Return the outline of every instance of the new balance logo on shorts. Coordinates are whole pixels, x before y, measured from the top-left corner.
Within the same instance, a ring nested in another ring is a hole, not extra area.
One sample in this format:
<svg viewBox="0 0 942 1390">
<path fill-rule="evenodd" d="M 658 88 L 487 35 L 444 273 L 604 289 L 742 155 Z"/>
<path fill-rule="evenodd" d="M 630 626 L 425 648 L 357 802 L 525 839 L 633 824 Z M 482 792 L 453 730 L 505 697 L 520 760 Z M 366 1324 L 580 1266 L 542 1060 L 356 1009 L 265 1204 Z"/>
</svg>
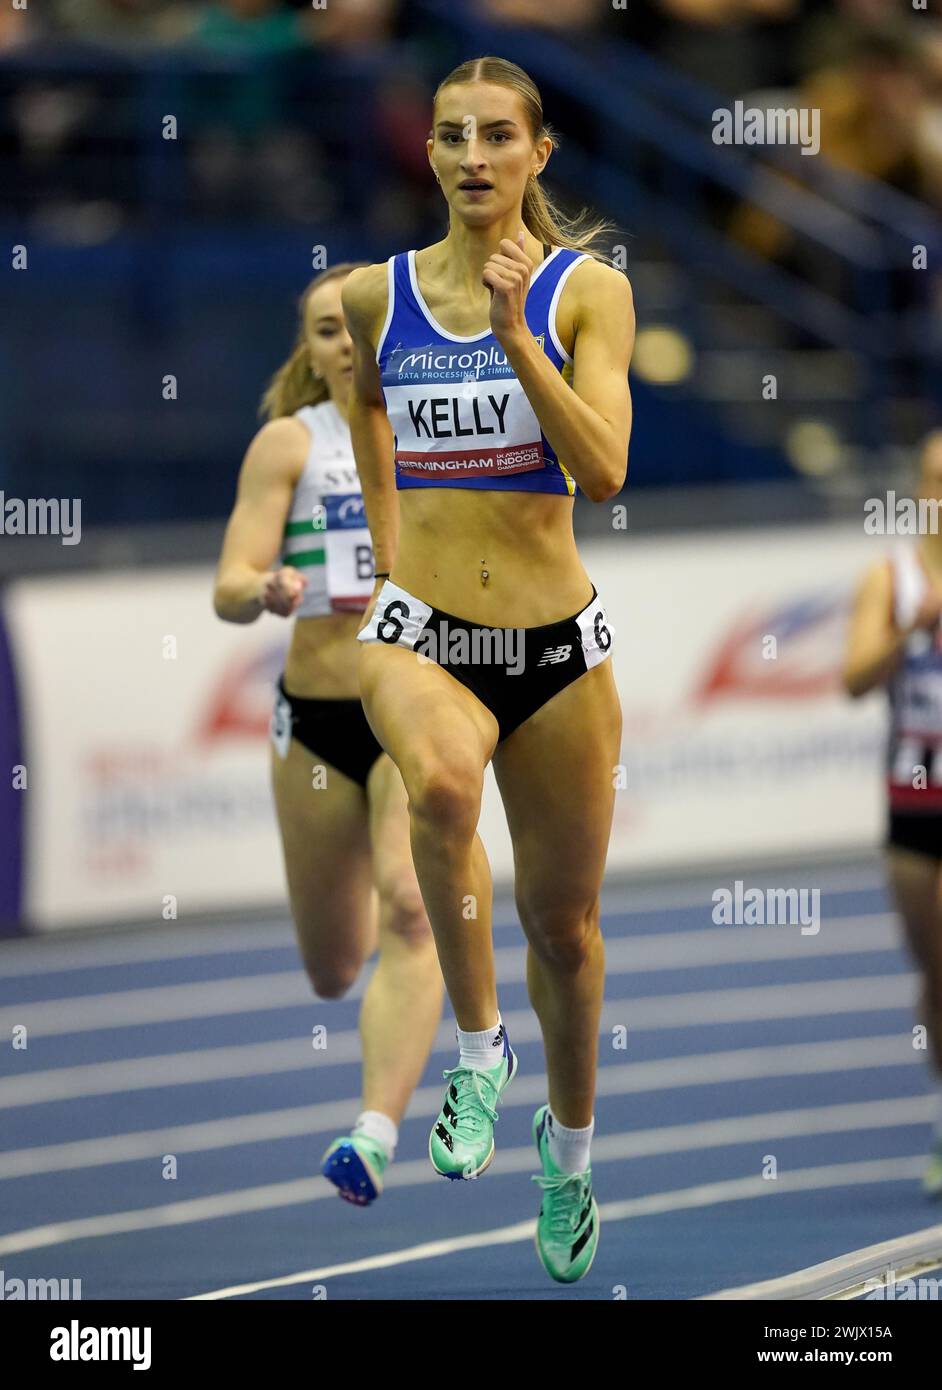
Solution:
<svg viewBox="0 0 942 1390">
<path fill-rule="evenodd" d="M 548 664 L 558 664 L 568 660 L 572 650 L 572 645 L 568 644 L 557 647 L 550 647 L 546 648 L 542 656 L 537 664 L 538 667 Z"/>
</svg>

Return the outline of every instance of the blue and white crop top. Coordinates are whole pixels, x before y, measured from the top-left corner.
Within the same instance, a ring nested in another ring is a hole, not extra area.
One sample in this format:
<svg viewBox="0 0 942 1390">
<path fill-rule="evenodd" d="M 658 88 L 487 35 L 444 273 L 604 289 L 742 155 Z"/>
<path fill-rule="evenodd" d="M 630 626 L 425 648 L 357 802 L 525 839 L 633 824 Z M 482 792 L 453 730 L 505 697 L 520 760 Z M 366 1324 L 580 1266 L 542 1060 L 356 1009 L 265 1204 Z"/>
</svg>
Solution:
<svg viewBox="0 0 942 1390">
<path fill-rule="evenodd" d="M 577 485 L 542 432 L 537 417 L 492 330 L 466 337 L 449 333 L 434 319 L 418 287 L 414 250 L 391 256 L 388 262 L 388 312 L 376 352 L 388 417 L 395 435 L 396 482 L 399 489 L 430 486 L 546 492 L 573 495 Z M 525 306 L 526 323 L 551 362 L 571 384 L 573 360 L 561 344 L 556 329 L 556 310 L 565 281 L 578 263 L 589 256 L 566 248 L 555 248 L 534 271 L 529 284 Z"/>
<path fill-rule="evenodd" d="M 299 618 L 320 617 L 336 612 L 363 611 L 372 593 L 374 563 L 360 482 L 355 463 L 349 427 L 332 400 L 327 399 L 316 405 L 302 407 L 294 413 L 311 435 L 305 464 L 295 488 L 283 535 L 281 564 L 296 567 L 309 581 L 295 616 Z"/>
</svg>

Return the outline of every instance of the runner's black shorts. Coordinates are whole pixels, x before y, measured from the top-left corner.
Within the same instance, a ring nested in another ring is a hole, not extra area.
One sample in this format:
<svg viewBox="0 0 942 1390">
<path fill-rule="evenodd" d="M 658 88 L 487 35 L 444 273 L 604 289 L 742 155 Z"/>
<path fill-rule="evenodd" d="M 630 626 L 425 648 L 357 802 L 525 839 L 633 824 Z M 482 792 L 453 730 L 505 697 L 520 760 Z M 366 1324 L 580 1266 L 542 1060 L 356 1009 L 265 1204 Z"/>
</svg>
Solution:
<svg viewBox="0 0 942 1390">
<path fill-rule="evenodd" d="M 889 813 L 889 823 L 886 843 L 889 848 L 898 848 L 926 856 L 942 863 L 942 813 L 935 811 L 895 811 L 891 809 Z"/>
<path fill-rule="evenodd" d="M 429 605 L 388 580 L 380 591 L 370 622 L 356 635 L 359 641 L 399 645 L 436 662 L 474 694 L 497 719 L 500 743 L 556 694 L 609 656 L 614 634 L 594 586 L 590 600 L 576 615 L 548 624 L 523 628 L 490 628 L 447 613 Z"/>
<path fill-rule="evenodd" d="M 370 729 L 360 699 L 333 699 L 305 698 L 286 692 L 283 675 L 278 682 L 276 700 L 270 726 L 272 743 L 281 757 L 286 757 L 291 738 L 296 739 L 317 759 L 335 768 L 365 788 L 369 773 L 383 750 Z"/>
</svg>

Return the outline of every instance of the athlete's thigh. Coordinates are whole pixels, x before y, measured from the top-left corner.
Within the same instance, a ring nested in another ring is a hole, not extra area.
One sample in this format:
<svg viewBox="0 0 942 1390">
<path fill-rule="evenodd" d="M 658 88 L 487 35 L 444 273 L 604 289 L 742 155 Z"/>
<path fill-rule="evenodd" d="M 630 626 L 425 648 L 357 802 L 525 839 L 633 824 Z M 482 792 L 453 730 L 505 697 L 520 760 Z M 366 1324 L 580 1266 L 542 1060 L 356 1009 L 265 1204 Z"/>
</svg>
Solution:
<svg viewBox="0 0 942 1390">
<path fill-rule="evenodd" d="M 363 706 L 374 735 L 397 766 L 409 791 L 419 784 L 429 768 L 440 766 L 466 770 L 468 775 L 483 776 L 483 770 L 496 744 L 499 726 L 491 713 L 470 691 L 436 663 L 402 647 L 377 643 L 363 643 L 359 661 L 359 680 Z"/>
<path fill-rule="evenodd" d="M 536 913 L 549 911 L 560 916 L 584 910 L 595 901 L 603 876 L 614 807 L 614 777 L 620 749 L 622 717 L 610 661 L 605 661 L 584 674 L 554 697 L 497 747 L 493 763 L 514 847 L 515 888 L 518 904 Z"/>
<path fill-rule="evenodd" d="M 923 969 L 927 969 L 932 961 L 942 950 L 942 942 L 938 940 L 942 924 L 942 877 L 938 862 L 929 857 L 904 848 L 889 846 L 886 855 L 889 877 L 893 895 L 915 957 Z"/>
<path fill-rule="evenodd" d="M 363 788 L 295 740 L 291 739 L 285 759 L 272 749 L 273 790 L 284 855 L 291 906 L 302 954 L 307 968 L 323 972 L 336 968 L 354 974 L 375 943 L 375 913 L 367 803 Z M 315 786 L 314 768 L 326 767 L 326 777 L 318 776 Z"/>
</svg>

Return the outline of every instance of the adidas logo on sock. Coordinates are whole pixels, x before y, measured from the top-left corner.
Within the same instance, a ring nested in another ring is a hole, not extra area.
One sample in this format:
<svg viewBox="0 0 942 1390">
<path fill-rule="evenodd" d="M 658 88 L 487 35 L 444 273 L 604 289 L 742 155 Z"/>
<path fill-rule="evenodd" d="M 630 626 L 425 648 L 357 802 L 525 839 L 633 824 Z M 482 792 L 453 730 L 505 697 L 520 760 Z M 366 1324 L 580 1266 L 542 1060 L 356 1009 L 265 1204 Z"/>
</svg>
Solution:
<svg viewBox="0 0 942 1390">
<path fill-rule="evenodd" d="M 504 1038 L 504 1026 L 501 1022 L 499 1026 L 497 1035 L 492 1044 L 493 1047 L 497 1047 L 502 1045 Z"/>
</svg>

